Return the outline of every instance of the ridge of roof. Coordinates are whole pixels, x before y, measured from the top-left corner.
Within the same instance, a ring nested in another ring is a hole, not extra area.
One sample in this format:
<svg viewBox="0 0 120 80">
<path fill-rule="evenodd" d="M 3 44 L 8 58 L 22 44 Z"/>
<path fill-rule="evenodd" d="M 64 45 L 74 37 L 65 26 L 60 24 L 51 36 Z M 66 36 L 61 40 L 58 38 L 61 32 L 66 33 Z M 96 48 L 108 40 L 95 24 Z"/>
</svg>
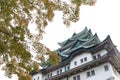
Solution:
<svg viewBox="0 0 120 80">
<path fill-rule="evenodd" d="M 78 37 L 79 34 L 79 36 L 84 34 L 88 32 L 88 30 L 86 26 L 82 31 L 77 34 L 75 33 L 72 34 L 74 35 L 70 38 L 69 38 L 66 40 L 62 42 L 57 43 L 62 47 L 63 47 L 68 40 L 73 38 L 74 36 L 74 38 Z"/>
<path fill-rule="evenodd" d="M 74 44 L 78 39 L 82 42 L 83 41 L 88 41 L 91 37 L 92 39 L 93 35 L 90 29 L 87 31 L 88 32 L 80 36 L 81 35 L 77 34 L 73 37 L 69 38 L 70 39 L 65 40 L 64 45 L 62 45 L 60 49 L 65 49 L 67 47 L 68 49 L 68 46 L 72 46 L 72 44 Z"/>
</svg>

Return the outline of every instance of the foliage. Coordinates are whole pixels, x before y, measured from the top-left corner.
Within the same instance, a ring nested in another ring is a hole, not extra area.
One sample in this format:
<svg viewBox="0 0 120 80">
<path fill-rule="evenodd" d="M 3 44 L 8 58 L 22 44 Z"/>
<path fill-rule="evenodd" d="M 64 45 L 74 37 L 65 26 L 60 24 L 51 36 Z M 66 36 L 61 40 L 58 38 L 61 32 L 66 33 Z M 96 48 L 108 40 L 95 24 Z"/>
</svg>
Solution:
<svg viewBox="0 0 120 80">
<path fill-rule="evenodd" d="M 29 74 L 32 70 L 36 70 L 36 72 L 39 68 L 39 63 L 43 62 L 45 60 L 44 57 L 48 51 L 48 49 L 42 44 L 38 41 L 42 38 L 42 34 L 44 33 L 44 29 L 47 25 L 49 20 L 51 22 L 54 16 L 54 11 L 62 11 L 63 13 L 63 21 L 66 26 L 69 26 L 71 22 L 77 22 L 79 19 L 79 9 L 81 5 L 94 5 L 95 1 L 96 0 L 68 0 L 68 2 L 57 0 L 0 0 L 0 63 L 4 64 L 3 70 L 5 70 L 6 74 L 6 76 L 11 77 L 12 74 L 16 74 L 19 76 L 19 80 L 30 80 L 31 78 Z M 33 34 L 29 32 L 28 25 L 32 23 L 34 23 L 37 25 L 37 29 L 38 33 L 37 34 Z M 53 56 L 51 60 L 51 64 L 55 64 L 58 59 L 54 59 L 57 57 L 53 57 L 57 55 L 51 53 L 50 55 Z M 35 56 L 30 52 L 31 50 L 31 45 L 33 51 L 36 52 L 36 56 Z M 36 58 L 37 60 L 37 61 L 35 60 Z"/>
</svg>

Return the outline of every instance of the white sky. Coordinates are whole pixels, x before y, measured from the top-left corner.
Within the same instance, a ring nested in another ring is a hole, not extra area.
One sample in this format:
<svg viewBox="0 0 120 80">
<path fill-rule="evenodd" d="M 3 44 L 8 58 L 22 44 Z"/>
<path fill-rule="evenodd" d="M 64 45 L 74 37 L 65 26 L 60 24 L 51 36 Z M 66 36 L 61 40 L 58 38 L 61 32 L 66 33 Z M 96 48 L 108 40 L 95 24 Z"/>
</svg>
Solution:
<svg viewBox="0 0 120 80">
<path fill-rule="evenodd" d="M 75 23 L 72 23 L 70 27 L 71 28 L 66 28 L 62 21 L 62 16 L 61 18 L 62 14 L 60 12 L 56 12 L 57 15 L 55 17 L 53 21 L 54 22 L 51 22 L 45 30 L 46 34 L 44 35 L 42 43 L 43 43 L 49 48 L 52 50 L 54 50 L 58 48 L 59 47 L 57 43 L 65 40 L 66 39 L 67 39 L 72 36 L 72 35 L 75 31 L 77 33 L 83 30 L 85 27 L 86 26 L 87 26 L 89 30 L 90 29 L 92 30 L 93 34 L 96 33 L 97 33 L 100 39 L 100 40 L 104 40 L 107 36 L 107 35 L 111 35 L 110 36 L 114 44 L 118 46 L 117 47 L 120 51 L 120 29 L 119 31 L 120 23 L 120 8 L 119 10 L 120 6 L 120 0 L 97 0 L 97 2 L 95 6 L 81 6 L 80 18 L 79 22 Z"/>
<path fill-rule="evenodd" d="M 59 47 L 57 43 L 63 41 L 68 38 L 75 32 L 77 33 L 83 30 L 85 27 L 86 26 L 90 29 L 92 30 L 93 34 L 96 33 L 97 33 L 100 39 L 100 40 L 104 40 L 107 36 L 108 35 L 110 35 L 112 40 L 115 45 L 117 45 L 117 47 L 120 51 L 120 29 L 119 31 L 120 23 L 120 5 L 120 0 L 97 0 L 97 1 L 96 5 L 91 7 L 89 6 L 83 6 L 81 7 L 80 18 L 79 22 L 76 23 L 72 23 L 70 28 L 66 28 L 62 21 L 62 14 L 60 12 L 56 12 L 57 15 L 55 17 L 53 21 L 54 22 L 51 22 L 45 30 L 46 33 L 43 38 L 42 43 L 43 43 L 49 48 L 52 50 L 54 50 L 58 48 Z M 0 71 L 0 80 L 2 79 L 5 80 L 17 80 L 16 77 L 9 79 L 5 77 L 3 71 Z"/>
</svg>

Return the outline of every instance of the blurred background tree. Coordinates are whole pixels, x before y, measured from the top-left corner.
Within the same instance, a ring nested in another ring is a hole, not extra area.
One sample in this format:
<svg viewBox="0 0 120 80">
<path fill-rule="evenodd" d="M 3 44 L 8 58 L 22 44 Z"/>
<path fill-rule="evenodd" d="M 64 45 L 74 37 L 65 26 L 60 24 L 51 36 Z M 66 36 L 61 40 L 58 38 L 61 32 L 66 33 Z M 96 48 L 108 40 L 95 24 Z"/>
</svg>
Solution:
<svg viewBox="0 0 120 80">
<path fill-rule="evenodd" d="M 80 6 L 83 5 L 94 5 L 96 1 L 94 0 L 50 0 L 0 0 L 0 64 L 5 66 L 1 69 L 5 70 L 5 75 L 10 78 L 12 75 L 13 74 L 17 74 L 19 80 L 30 80 L 31 78 L 32 77 L 28 74 L 33 70 L 38 71 L 39 69 L 40 64 L 45 62 L 45 55 L 50 55 L 51 60 L 51 64 L 54 64 L 60 60 L 58 59 L 54 59 L 57 55 L 53 52 L 52 52 L 42 44 L 40 43 L 40 39 L 42 39 L 42 35 L 44 32 L 45 27 L 48 25 L 48 22 L 51 22 L 55 14 L 54 15 L 54 11 L 62 11 L 63 14 L 62 19 L 63 17 L 63 22 L 66 26 L 70 26 L 71 21 L 72 22 L 76 22 L 79 20 Z M 29 27 L 30 23 L 31 25 L 32 23 L 36 24 L 36 34 L 31 33 Z"/>
</svg>

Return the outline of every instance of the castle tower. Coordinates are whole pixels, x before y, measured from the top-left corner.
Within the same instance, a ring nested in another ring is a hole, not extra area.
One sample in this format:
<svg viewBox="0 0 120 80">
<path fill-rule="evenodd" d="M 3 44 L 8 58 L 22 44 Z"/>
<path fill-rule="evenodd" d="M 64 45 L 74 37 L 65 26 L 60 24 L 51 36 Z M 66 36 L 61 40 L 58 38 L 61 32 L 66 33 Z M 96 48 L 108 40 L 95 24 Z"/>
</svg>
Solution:
<svg viewBox="0 0 120 80">
<path fill-rule="evenodd" d="M 93 35 L 90 29 L 88 31 L 87 26 L 84 30 L 77 34 L 75 33 L 68 39 L 58 44 L 62 47 L 55 51 L 61 58 L 61 62 L 58 63 L 60 64 L 53 66 L 49 65 L 49 62 L 47 63 L 46 64 L 42 70 L 39 71 L 41 72 L 32 73 L 31 75 L 33 76 L 32 80 L 120 80 L 120 54 L 119 52 L 114 45 L 110 38 L 110 36 L 107 36 L 107 38 L 105 40 L 101 41 L 99 39 L 97 35 L 98 34 L 95 34 Z"/>
</svg>

